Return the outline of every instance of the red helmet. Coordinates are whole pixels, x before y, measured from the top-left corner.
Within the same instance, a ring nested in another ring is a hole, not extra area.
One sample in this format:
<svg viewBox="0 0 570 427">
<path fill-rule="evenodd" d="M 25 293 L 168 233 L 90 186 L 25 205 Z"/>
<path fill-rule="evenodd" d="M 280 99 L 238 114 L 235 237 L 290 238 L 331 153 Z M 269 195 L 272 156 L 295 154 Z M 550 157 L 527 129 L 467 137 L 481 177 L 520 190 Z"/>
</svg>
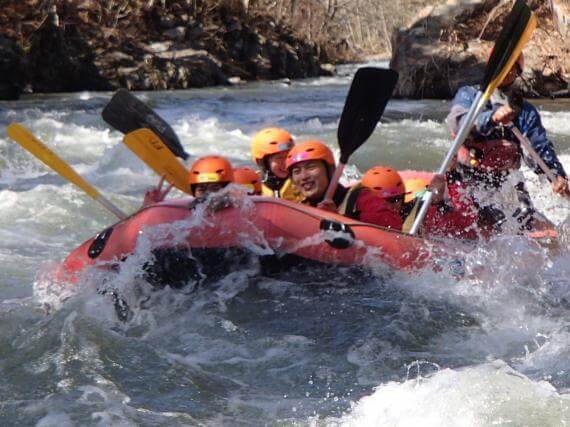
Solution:
<svg viewBox="0 0 570 427">
<path fill-rule="evenodd" d="M 189 182 L 191 185 L 205 183 L 213 183 L 217 182 L 224 183 L 233 182 L 234 177 L 232 167 L 229 161 L 223 157 L 214 155 L 199 158 L 199 159 L 194 162 L 191 168 L 189 176 Z"/>
<path fill-rule="evenodd" d="M 258 174 L 253 169 L 246 167 L 240 167 L 233 170 L 234 179 L 233 183 L 239 184 L 249 189 L 251 194 L 260 195 L 262 191 L 262 187 L 260 178 Z"/>
<path fill-rule="evenodd" d="M 401 176 L 394 168 L 381 166 L 374 166 L 366 172 L 361 182 L 363 186 L 369 188 L 379 196 L 383 198 L 388 198 L 405 195 L 405 187 Z"/>
<path fill-rule="evenodd" d="M 251 150 L 254 161 L 259 165 L 266 156 L 284 151 L 289 151 L 294 145 L 294 141 L 290 133 L 280 128 L 267 128 L 258 132 L 253 138 Z"/>
<path fill-rule="evenodd" d="M 334 156 L 331 150 L 323 143 L 319 141 L 306 141 L 294 146 L 288 153 L 286 163 L 286 167 L 288 170 L 293 166 L 298 163 L 310 160 L 321 160 L 334 169 L 335 163 Z"/>
</svg>

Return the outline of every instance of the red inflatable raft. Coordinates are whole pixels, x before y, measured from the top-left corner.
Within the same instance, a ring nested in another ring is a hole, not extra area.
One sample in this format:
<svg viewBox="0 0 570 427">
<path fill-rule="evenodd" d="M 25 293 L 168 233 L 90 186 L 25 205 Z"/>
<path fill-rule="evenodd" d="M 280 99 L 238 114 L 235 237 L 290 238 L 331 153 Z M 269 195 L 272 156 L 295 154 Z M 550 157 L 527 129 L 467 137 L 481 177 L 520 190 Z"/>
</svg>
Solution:
<svg viewBox="0 0 570 427">
<path fill-rule="evenodd" d="M 142 239 L 146 239 L 154 248 L 192 250 L 241 248 L 260 254 L 272 254 L 276 256 L 291 255 L 327 264 L 373 266 L 381 262 L 393 268 L 407 270 L 425 267 L 436 246 L 422 239 L 306 206 L 278 199 L 261 197 L 242 197 L 230 207 L 212 209 L 204 203 L 191 209 L 192 199 L 168 201 L 142 209 L 130 217 L 108 228 L 84 243 L 69 254 L 58 270 L 58 278 L 75 281 L 80 273 L 88 267 L 117 268 L 121 262 L 135 252 Z"/>
</svg>

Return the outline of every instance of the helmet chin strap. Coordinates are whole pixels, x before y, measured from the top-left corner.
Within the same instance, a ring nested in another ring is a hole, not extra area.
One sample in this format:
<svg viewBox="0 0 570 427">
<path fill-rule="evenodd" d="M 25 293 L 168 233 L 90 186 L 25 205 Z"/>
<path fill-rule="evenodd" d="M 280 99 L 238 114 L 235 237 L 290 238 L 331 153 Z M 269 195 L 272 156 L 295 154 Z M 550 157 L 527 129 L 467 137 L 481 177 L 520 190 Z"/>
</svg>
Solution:
<svg viewBox="0 0 570 427">
<path fill-rule="evenodd" d="M 271 172 L 268 168 L 264 167 L 263 169 L 262 180 L 263 184 L 273 191 L 278 191 L 282 186 L 286 180 L 278 177 Z"/>
</svg>

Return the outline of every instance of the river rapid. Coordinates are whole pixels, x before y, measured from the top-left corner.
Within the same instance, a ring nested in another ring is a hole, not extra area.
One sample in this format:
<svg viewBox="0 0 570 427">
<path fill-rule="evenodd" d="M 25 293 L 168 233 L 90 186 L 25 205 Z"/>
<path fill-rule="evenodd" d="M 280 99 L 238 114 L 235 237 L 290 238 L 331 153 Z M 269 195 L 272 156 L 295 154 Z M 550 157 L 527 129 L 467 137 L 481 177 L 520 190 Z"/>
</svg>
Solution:
<svg viewBox="0 0 570 427">
<path fill-rule="evenodd" d="M 108 128 L 99 116 L 111 93 L 78 93 L 27 97 L 0 105 L 0 425 L 81 426 L 273 425 L 278 426 L 562 426 L 570 424 L 570 202 L 553 195 L 547 183 L 526 168 L 521 169 L 537 208 L 558 225 L 562 244 L 554 253 L 521 236 L 503 235 L 468 250 L 450 245 L 450 251 L 463 251 L 467 274 L 462 278 L 428 269 L 410 275 L 380 265 L 372 271 L 337 267 L 296 269 L 269 278 L 262 274 L 254 254 L 210 285 L 152 291 L 140 274 L 147 252 L 142 247 L 114 277 L 108 279 L 124 294 L 135 314 L 128 322 L 118 321 L 111 299 L 98 293 L 103 278 L 93 274 L 76 285 L 56 286 L 45 279 L 47 273 L 79 244 L 115 221 L 113 217 L 75 187 L 56 176 L 6 136 L 5 126 L 14 120 L 24 124 L 124 211 L 137 211 L 145 190 L 159 179 L 121 143 L 121 134 Z M 354 67 L 345 67 L 338 77 L 286 82 L 255 83 L 238 87 L 138 94 L 173 126 L 191 157 L 217 152 L 228 156 L 235 165 L 251 165 L 249 145 L 254 132 L 272 124 L 288 129 L 298 140 L 321 139 L 336 148 L 336 130 Z M 393 100 L 371 139 L 352 157 L 345 179 L 353 178 L 374 164 L 389 164 L 399 169 L 436 170 L 451 142 L 443 121 L 449 102 Z M 546 128 L 566 169 L 570 172 L 570 101 L 537 101 Z"/>
</svg>

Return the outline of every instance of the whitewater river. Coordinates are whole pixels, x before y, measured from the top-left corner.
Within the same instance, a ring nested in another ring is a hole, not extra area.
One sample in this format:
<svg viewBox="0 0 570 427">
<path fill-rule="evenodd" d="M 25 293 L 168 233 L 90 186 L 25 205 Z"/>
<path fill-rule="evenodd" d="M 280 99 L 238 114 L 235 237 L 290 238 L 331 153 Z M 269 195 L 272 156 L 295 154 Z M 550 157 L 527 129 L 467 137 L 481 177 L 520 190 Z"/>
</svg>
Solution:
<svg viewBox="0 0 570 427">
<path fill-rule="evenodd" d="M 570 424 L 570 254 L 568 250 L 570 202 L 553 196 L 547 184 L 527 169 L 522 169 L 537 207 L 559 226 L 563 247 L 555 254 L 522 237 L 502 236 L 475 248 L 465 255 L 467 273 L 462 279 L 427 269 L 411 275 L 379 265 L 373 272 L 349 268 L 295 269 L 271 278 L 261 275 L 255 255 L 209 286 L 152 291 L 141 275 L 142 260 L 134 256 L 112 281 L 132 304 L 133 318 L 125 323 L 118 321 L 110 299 L 97 293 L 102 280 L 94 276 L 76 285 L 56 286 L 44 277 L 71 250 L 115 220 L 79 190 L 59 178 L 5 136 L 5 126 L 14 120 L 23 123 L 122 209 L 131 213 L 139 207 L 145 189 L 157 182 L 157 177 L 121 143 L 121 134 L 106 127 L 100 115 L 110 93 L 81 93 L 64 95 L 26 97 L 16 102 L 0 102 L 0 425 L 71 426 L 75 425 L 154 426 L 200 425 L 353 426 L 561 426 Z M 192 157 L 217 152 L 228 156 L 237 165 L 251 165 L 249 145 L 254 132 L 273 124 L 290 130 L 298 140 L 319 138 L 336 148 L 336 129 L 353 68 L 346 68 L 340 77 L 301 81 L 261 83 L 238 87 L 140 94 L 171 124 Z M 450 142 L 442 121 L 449 107 L 448 101 L 391 101 L 374 135 L 350 160 L 361 171 L 379 162 L 403 169 L 436 170 Z M 570 101 L 539 101 L 544 123 L 565 165 L 570 171 Z"/>
</svg>

